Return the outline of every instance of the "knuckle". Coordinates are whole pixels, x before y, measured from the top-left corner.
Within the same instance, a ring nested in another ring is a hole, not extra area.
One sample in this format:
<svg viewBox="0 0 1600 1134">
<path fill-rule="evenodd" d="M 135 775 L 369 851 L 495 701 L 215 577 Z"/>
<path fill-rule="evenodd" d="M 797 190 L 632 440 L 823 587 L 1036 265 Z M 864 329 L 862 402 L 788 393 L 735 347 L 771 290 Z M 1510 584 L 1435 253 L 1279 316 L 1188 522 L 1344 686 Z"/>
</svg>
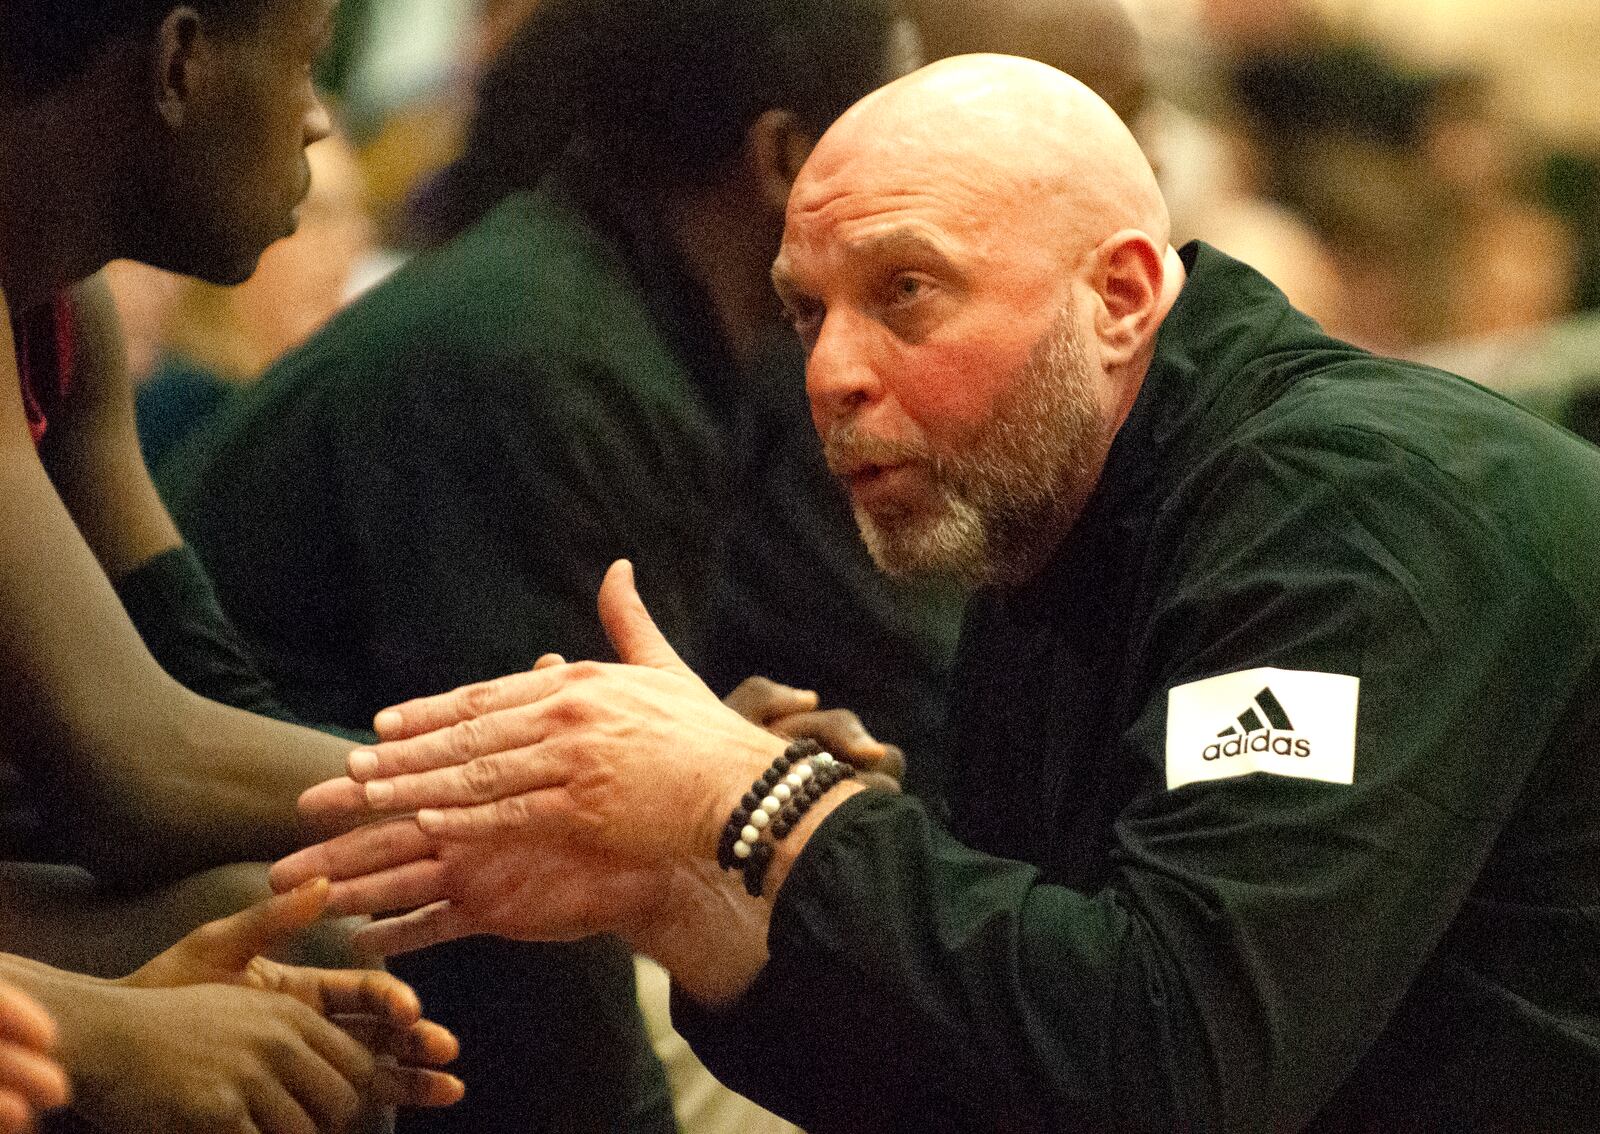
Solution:
<svg viewBox="0 0 1600 1134">
<path fill-rule="evenodd" d="M 492 797 L 495 793 L 500 780 L 499 770 L 491 761 L 483 759 L 475 759 L 464 765 L 462 769 L 462 779 L 468 791 L 474 798 L 483 799 Z"/>
<path fill-rule="evenodd" d="M 590 660 L 584 660 L 573 664 L 569 667 L 569 671 L 574 678 L 580 680 L 591 680 L 602 676 L 605 672 L 605 667 L 600 663 Z"/>
<path fill-rule="evenodd" d="M 213 1082 L 197 1088 L 192 1094 L 190 1105 L 203 1130 L 235 1131 L 248 1115 L 245 1101 L 232 1083 Z"/>
<path fill-rule="evenodd" d="M 480 718 L 469 718 L 451 726 L 449 737 L 449 747 L 452 754 L 460 759 L 469 759 L 477 753 L 486 736 L 486 730 Z"/>
<path fill-rule="evenodd" d="M 459 693 L 460 707 L 468 718 L 475 718 L 495 709 L 498 697 L 498 681 L 492 681 L 466 686 Z"/>
<path fill-rule="evenodd" d="M 495 806 L 495 814 L 501 824 L 512 827 L 525 825 L 532 816 L 526 798 L 521 796 L 516 796 L 498 801 Z"/>
</svg>

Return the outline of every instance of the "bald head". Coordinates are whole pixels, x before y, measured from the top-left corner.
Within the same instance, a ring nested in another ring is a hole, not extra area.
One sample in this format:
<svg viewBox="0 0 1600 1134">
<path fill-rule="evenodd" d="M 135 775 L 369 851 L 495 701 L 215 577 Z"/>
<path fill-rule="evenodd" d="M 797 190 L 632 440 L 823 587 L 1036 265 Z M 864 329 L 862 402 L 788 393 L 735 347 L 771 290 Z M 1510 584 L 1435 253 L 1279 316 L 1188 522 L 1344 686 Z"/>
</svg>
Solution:
<svg viewBox="0 0 1600 1134">
<path fill-rule="evenodd" d="M 1070 258 L 1120 229 L 1139 229 L 1161 250 L 1169 238 L 1169 217 L 1149 164 L 1131 134 L 1108 104 L 1080 81 L 1037 61 L 1002 55 L 970 55 L 942 60 L 890 84 L 857 103 L 824 136 L 798 179 L 794 201 L 803 208 L 812 195 L 857 178 L 956 193 L 973 209 L 1038 228 L 1038 235 Z"/>
<path fill-rule="evenodd" d="M 1114 111 L 1082 83 L 1043 64 L 1009 56 L 971 55 L 939 61 L 857 102 L 824 136 L 796 179 L 773 281 L 808 349 L 807 390 L 831 466 L 848 482 L 869 550 L 890 571 L 942 571 L 973 582 L 1020 580 L 1038 568 L 1074 522 L 1147 373 L 1157 330 L 1181 285 L 1182 266 L 1168 245 L 1169 218 L 1148 163 Z"/>
</svg>

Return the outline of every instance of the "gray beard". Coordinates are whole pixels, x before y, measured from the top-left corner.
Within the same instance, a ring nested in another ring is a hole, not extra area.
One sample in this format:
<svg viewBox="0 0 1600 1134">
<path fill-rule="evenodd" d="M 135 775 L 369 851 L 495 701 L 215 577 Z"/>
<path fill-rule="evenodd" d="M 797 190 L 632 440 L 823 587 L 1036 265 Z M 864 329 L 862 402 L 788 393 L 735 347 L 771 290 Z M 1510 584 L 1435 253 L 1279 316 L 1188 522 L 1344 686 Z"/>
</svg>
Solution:
<svg viewBox="0 0 1600 1134">
<path fill-rule="evenodd" d="M 1090 388 L 1088 361 L 1067 310 L 1036 345 L 1010 388 L 998 397 L 990 417 L 951 455 L 933 455 L 922 444 L 881 442 L 859 436 L 851 425 L 831 434 L 825 443 L 831 465 L 850 460 L 921 462 L 929 471 L 938 495 L 933 507 L 876 516 L 857 506 L 855 516 L 869 552 L 880 569 L 895 577 L 941 576 L 971 587 L 1015 585 L 1035 576 L 1064 538 L 1092 491 L 1110 439 L 1108 426 Z"/>
</svg>

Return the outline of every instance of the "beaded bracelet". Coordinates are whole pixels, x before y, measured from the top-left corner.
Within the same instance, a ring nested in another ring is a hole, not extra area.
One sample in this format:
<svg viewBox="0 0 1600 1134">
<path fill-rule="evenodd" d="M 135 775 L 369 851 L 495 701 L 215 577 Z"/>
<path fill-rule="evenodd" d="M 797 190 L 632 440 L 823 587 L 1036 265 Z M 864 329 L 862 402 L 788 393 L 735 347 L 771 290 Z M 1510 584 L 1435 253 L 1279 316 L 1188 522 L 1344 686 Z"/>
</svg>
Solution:
<svg viewBox="0 0 1600 1134">
<path fill-rule="evenodd" d="M 725 826 L 718 847 L 718 863 L 725 870 L 741 869 L 745 888 L 754 898 L 762 895 L 767 868 L 773 858 L 775 841 L 786 836 L 815 801 L 839 782 L 856 774 L 854 768 L 833 758 L 811 739 L 794 740 L 741 799 Z M 763 831 L 770 831 L 771 839 L 762 839 Z"/>
</svg>

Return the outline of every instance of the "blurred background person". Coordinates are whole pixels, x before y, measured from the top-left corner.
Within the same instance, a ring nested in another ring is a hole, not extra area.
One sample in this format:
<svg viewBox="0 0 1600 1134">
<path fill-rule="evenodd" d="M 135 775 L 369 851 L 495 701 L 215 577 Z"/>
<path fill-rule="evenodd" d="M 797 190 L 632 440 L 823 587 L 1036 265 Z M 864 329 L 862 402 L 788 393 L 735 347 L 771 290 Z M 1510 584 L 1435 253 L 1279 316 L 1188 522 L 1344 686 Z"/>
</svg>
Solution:
<svg viewBox="0 0 1600 1134">
<path fill-rule="evenodd" d="M 790 178 L 832 116 L 892 75 L 899 39 L 887 0 L 541 0 L 486 76 L 460 159 L 414 194 L 428 248 L 286 358 L 162 471 L 169 497 L 230 609 L 289 703 L 309 718 L 360 727 L 384 704 L 528 665 L 545 650 L 595 657 L 607 649 L 593 606 L 593 584 L 616 556 L 632 557 L 680 644 L 727 643 L 706 661 L 725 691 L 772 659 L 802 659 L 801 669 L 770 675 L 857 709 L 877 735 L 905 746 L 936 747 L 959 597 L 892 587 L 874 572 L 810 434 L 798 350 L 769 285 Z M 632 958 L 612 940 L 545 946 L 470 941 L 403 964 L 402 970 L 462 1039 L 467 1098 L 453 1115 L 409 1117 L 410 1129 L 473 1131 L 662 1129 L 672 1123 L 634 1003 Z"/>
<path fill-rule="evenodd" d="M 1519 398 L 1536 410 L 1593 438 L 1593 391 L 1600 389 L 1595 323 L 1600 215 L 1600 74 L 1591 61 L 1600 40 L 1600 15 L 1593 6 L 1559 0 L 1535 9 L 1491 0 L 1468 0 L 1470 9 L 1423 0 L 1375 7 L 1342 0 L 1292 0 L 1265 6 L 1234 0 L 1130 0 L 1151 47 L 1153 82 L 1162 121 L 1151 142 L 1181 237 L 1205 238 L 1258 267 L 1334 333 L 1375 350 L 1442 364 Z"/>
</svg>

